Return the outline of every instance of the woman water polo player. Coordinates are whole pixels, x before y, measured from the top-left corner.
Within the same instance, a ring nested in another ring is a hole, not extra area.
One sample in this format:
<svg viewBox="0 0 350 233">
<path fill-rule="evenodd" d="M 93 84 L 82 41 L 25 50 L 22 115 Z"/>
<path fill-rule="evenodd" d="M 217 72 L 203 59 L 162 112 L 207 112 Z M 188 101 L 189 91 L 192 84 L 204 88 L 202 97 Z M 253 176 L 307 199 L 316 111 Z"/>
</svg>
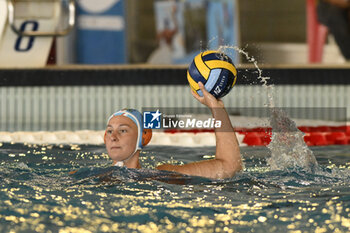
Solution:
<svg viewBox="0 0 350 233">
<path fill-rule="evenodd" d="M 206 91 L 202 83 L 198 83 L 204 97 L 199 96 L 192 90 L 192 95 L 201 103 L 206 106 L 211 110 L 213 118 L 221 122 L 221 129 L 215 128 L 216 146 L 216 153 L 214 159 L 195 162 L 183 165 L 176 165 L 166 164 L 158 166 L 157 169 L 171 171 L 181 173 L 187 175 L 200 176 L 215 179 L 229 178 L 242 169 L 242 163 L 239 146 L 237 139 L 229 118 L 222 101 L 217 99 Z M 150 131 L 143 130 L 142 117 L 141 113 L 136 110 L 125 109 L 112 114 L 108 120 L 107 126 L 104 137 L 104 140 L 108 154 L 116 166 L 125 166 L 128 168 L 141 168 L 139 160 L 140 150 L 147 144 L 150 139 Z"/>
</svg>

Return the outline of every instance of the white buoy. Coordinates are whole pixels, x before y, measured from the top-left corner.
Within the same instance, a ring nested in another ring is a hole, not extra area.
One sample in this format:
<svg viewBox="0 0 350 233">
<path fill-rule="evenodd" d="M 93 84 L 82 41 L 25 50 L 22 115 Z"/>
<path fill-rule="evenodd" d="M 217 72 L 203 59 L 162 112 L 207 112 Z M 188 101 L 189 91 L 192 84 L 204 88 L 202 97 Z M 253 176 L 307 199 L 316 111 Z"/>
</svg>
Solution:
<svg viewBox="0 0 350 233">
<path fill-rule="evenodd" d="M 58 144 L 59 142 L 59 140 L 58 140 L 56 135 L 54 133 L 50 132 L 42 132 L 41 135 L 41 143 L 46 144 Z"/>
<path fill-rule="evenodd" d="M 10 133 L 6 132 L 0 132 L 0 142 L 11 142 L 13 140 Z"/>
<path fill-rule="evenodd" d="M 87 139 L 85 141 L 84 139 L 84 144 L 90 144 L 99 145 L 104 144 L 103 136 L 102 136 L 98 133 L 90 133 Z"/>
<path fill-rule="evenodd" d="M 169 134 L 168 135 L 165 133 L 160 132 L 158 133 L 154 133 L 154 137 L 156 137 L 156 139 L 154 143 L 151 144 L 153 145 L 172 145 L 171 143 L 172 141 Z"/>
<path fill-rule="evenodd" d="M 73 143 L 74 144 L 82 144 L 82 141 L 78 134 L 77 134 L 73 132 L 67 132 L 65 136 L 65 138 L 64 143 L 69 144 Z"/>
<path fill-rule="evenodd" d="M 80 138 L 83 142 L 86 141 L 88 141 L 91 135 L 92 134 L 96 131 L 86 130 L 81 130 L 79 131 L 75 131 L 75 132 Z"/>
<path fill-rule="evenodd" d="M 36 140 L 32 133 L 31 132 L 27 133 L 29 132 L 16 132 L 17 135 L 18 133 L 18 140 L 15 142 L 26 143 L 35 143 L 36 141 Z"/>
<path fill-rule="evenodd" d="M 197 134 L 197 136 L 199 139 L 199 144 L 203 146 L 214 146 L 216 145 L 216 141 L 215 134 L 213 133 L 199 133 L 201 134 Z"/>
<path fill-rule="evenodd" d="M 236 133 L 236 136 L 239 143 L 239 146 L 247 146 L 247 144 L 243 143 L 243 138 L 244 140 L 245 135 L 238 133 Z"/>
<path fill-rule="evenodd" d="M 180 146 L 184 146 L 191 147 L 196 146 L 196 144 L 193 139 L 196 135 L 191 133 L 178 133 L 173 136 L 176 136 L 171 139 L 176 139 L 176 145 Z"/>
<path fill-rule="evenodd" d="M 59 141 L 65 141 L 66 139 L 67 134 L 73 133 L 70 131 L 57 131 L 55 132 L 54 132 Z"/>
</svg>

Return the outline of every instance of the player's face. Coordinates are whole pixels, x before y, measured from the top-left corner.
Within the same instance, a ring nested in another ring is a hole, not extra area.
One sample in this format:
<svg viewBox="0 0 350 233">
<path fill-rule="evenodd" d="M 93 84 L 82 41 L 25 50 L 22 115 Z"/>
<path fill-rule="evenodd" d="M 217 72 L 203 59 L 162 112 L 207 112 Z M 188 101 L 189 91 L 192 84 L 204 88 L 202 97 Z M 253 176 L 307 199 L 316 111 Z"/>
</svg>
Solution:
<svg viewBox="0 0 350 233">
<path fill-rule="evenodd" d="M 130 118 L 123 116 L 115 116 L 110 120 L 108 124 L 105 132 L 104 139 L 106 147 L 108 154 L 113 161 L 122 161 L 128 158 L 135 150 L 138 134 L 138 130 L 136 125 Z"/>
</svg>

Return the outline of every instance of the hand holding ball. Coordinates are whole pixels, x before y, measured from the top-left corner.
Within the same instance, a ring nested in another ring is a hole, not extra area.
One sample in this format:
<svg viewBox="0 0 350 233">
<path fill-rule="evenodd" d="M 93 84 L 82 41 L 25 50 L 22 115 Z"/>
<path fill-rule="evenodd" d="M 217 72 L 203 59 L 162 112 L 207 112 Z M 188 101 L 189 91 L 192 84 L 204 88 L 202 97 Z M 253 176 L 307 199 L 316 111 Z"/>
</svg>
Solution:
<svg viewBox="0 0 350 233">
<path fill-rule="evenodd" d="M 195 91 L 198 95 L 203 96 L 202 91 L 199 89 L 198 82 L 202 82 L 206 90 L 216 98 L 221 98 L 230 92 L 236 81 L 237 75 L 237 71 L 231 59 L 226 55 L 217 51 L 206 51 L 201 53 L 196 56 L 191 64 L 188 69 L 187 76 L 188 81 L 193 91 Z"/>
</svg>

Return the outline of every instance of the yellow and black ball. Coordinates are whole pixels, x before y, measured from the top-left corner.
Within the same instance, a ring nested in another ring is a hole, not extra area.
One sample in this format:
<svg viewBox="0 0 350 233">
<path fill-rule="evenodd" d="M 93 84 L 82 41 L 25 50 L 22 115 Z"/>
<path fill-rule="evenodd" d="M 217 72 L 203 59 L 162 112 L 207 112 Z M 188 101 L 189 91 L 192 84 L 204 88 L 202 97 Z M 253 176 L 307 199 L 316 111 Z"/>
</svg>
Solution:
<svg viewBox="0 0 350 233">
<path fill-rule="evenodd" d="M 202 82 L 205 87 L 205 89 L 215 97 L 217 98 L 221 98 L 230 92 L 230 91 L 236 82 L 237 75 L 237 71 L 230 57 L 218 51 L 206 51 L 199 54 L 195 57 L 193 61 L 190 65 L 188 69 L 187 76 L 188 81 L 191 87 L 198 95 L 203 96 L 202 91 L 199 89 L 198 82 Z"/>
</svg>

